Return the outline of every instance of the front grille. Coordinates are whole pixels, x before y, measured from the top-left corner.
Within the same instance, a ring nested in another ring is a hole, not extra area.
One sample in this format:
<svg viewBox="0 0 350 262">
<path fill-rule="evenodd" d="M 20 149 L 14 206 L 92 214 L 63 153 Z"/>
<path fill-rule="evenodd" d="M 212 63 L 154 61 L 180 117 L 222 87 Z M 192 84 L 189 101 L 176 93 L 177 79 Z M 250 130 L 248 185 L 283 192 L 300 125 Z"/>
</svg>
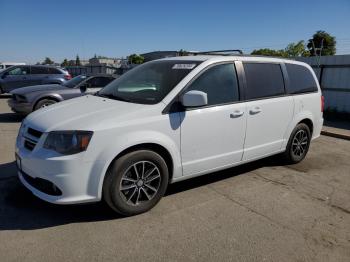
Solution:
<svg viewBox="0 0 350 262">
<path fill-rule="evenodd" d="M 44 193 L 49 195 L 58 196 L 62 195 L 62 192 L 56 185 L 49 181 L 41 178 L 34 178 L 28 175 L 22 171 L 20 171 L 22 176 L 27 183 L 31 185 L 31 186 Z"/>
<path fill-rule="evenodd" d="M 39 131 L 32 128 L 28 128 L 27 133 L 37 138 L 40 138 L 42 134 L 43 133 Z"/>
<path fill-rule="evenodd" d="M 35 147 L 41 137 L 43 133 L 43 132 L 37 130 L 32 128 L 28 127 L 25 133 L 24 134 L 24 147 L 30 151 L 34 150 Z"/>
</svg>

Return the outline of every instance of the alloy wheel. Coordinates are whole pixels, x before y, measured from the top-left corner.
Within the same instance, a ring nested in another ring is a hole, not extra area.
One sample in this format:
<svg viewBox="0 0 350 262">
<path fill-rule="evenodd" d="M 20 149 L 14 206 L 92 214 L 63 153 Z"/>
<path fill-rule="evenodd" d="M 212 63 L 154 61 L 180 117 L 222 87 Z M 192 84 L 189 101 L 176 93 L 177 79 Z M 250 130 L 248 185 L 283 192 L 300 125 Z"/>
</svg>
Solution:
<svg viewBox="0 0 350 262">
<path fill-rule="evenodd" d="M 122 198 L 128 205 L 136 206 L 147 202 L 153 199 L 157 193 L 160 187 L 161 183 L 161 176 L 159 168 L 151 161 L 139 161 L 131 165 L 122 176 L 119 187 L 119 191 Z"/>
<path fill-rule="evenodd" d="M 292 142 L 292 154 L 297 157 L 300 157 L 304 155 L 307 149 L 308 145 L 308 136 L 306 131 L 304 130 L 299 130 L 295 135 Z"/>
</svg>

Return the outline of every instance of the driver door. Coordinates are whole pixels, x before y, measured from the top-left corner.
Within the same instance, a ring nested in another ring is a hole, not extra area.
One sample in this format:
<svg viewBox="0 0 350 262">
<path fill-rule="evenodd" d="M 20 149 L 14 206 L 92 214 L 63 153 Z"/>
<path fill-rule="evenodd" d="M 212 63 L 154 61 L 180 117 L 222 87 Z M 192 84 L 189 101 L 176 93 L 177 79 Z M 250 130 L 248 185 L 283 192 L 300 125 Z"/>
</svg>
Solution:
<svg viewBox="0 0 350 262">
<path fill-rule="evenodd" d="M 220 168 L 231 166 L 241 161 L 243 154 L 246 120 L 246 107 L 245 103 L 239 101 L 239 90 L 235 67 L 233 63 L 219 64 L 211 67 L 194 80 L 185 92 L 193 90 L 201 91 L 207 94 L 208 101 L 208 105 L 200 108 L 186 108 L 185 111 L 180 113 L 181 119 L 181 149 L 183 172 L 184 176 L 210 172 Z"/>
</svg>

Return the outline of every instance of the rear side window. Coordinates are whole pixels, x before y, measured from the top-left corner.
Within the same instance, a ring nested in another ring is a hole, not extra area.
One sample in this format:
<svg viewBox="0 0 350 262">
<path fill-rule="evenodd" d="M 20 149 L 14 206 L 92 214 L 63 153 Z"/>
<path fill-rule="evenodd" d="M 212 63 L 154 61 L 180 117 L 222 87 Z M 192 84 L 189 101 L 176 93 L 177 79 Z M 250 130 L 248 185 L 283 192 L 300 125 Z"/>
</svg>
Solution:
<svg viewBox="0 0 350 262">
<path fill-rule="evenodd" d="M 210 68 L 198 77 L 189 87 L 186 91 L 196 90 L 201 91 L 207 93 L 208 101 L 208 105 L 215 105 L 229 103 L 234 102 L 239 100 L 239 95 L 238 86 L 235 69 L 233 64 L 221 64 Z"/>
<path fill-rule="evenodd" d="M 63 74 L 59 69 L 53 68 L 48 68 L 48 74 Z"/>
<path fill-rule="evenodd" d="M 285 93 L 284 86 L 284 82 L 281 68 L 279 64 L 257 63 L 244 63 L 244 69 L 246 77 L 247 84 L 246 93 L 246 98 L 247 100 L 263 98 L 272 97 L 282 95 Z"/>
<path fill-rule="evenodd" d="M 45 67 L 31 67 L 31 74 L 46 74 L 48 73 L 48 69 Z"/>
<path fill-rule="evenodd" d="M 314 92 L 318 90 L 317 88 L 317 84 L 314 78 L 309 69 L 303 66 L 295 64 L 291 64 L 285 63 L 287 69 L 289 80 L 289 86 L 287 90 L 289 94 L 294 94 L 310 92 Z"/>
</svg>

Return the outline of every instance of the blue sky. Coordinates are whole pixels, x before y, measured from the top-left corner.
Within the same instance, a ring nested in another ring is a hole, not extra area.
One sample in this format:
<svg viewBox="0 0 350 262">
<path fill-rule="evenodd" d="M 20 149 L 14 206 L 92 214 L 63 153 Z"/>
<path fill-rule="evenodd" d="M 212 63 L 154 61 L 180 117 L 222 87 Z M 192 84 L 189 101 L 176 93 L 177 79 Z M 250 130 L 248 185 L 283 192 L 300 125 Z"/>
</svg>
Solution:
<svg viewBox="0 0 350 262">
<path fill-rule="evenodd" d="M 239 1 L 212 1 L 178 0 L 116 1 L 101 0 L 97 1 L 69 0 L 48 1 L 36 0 L 0 0 L 0 61 L 22 61 L 32 63 L 42 60 L 48 56 L 59 63 L 65 58 L 72 59 L 78 54 L 81 58 L 91 58 L 94 54 L 115 57 L 127 56 L 131 53 L 139 53 L 157 50 L 205 50 L 239 48 L 249 52 L 256 48 L 284 48 L 288 43 L 309 39 L 316 30 L 324 30 L 337 37 L 338 54 L 350 54 L 350 0 L 304 0 L 255 1 L 251 0 Z"/>
</svg>

